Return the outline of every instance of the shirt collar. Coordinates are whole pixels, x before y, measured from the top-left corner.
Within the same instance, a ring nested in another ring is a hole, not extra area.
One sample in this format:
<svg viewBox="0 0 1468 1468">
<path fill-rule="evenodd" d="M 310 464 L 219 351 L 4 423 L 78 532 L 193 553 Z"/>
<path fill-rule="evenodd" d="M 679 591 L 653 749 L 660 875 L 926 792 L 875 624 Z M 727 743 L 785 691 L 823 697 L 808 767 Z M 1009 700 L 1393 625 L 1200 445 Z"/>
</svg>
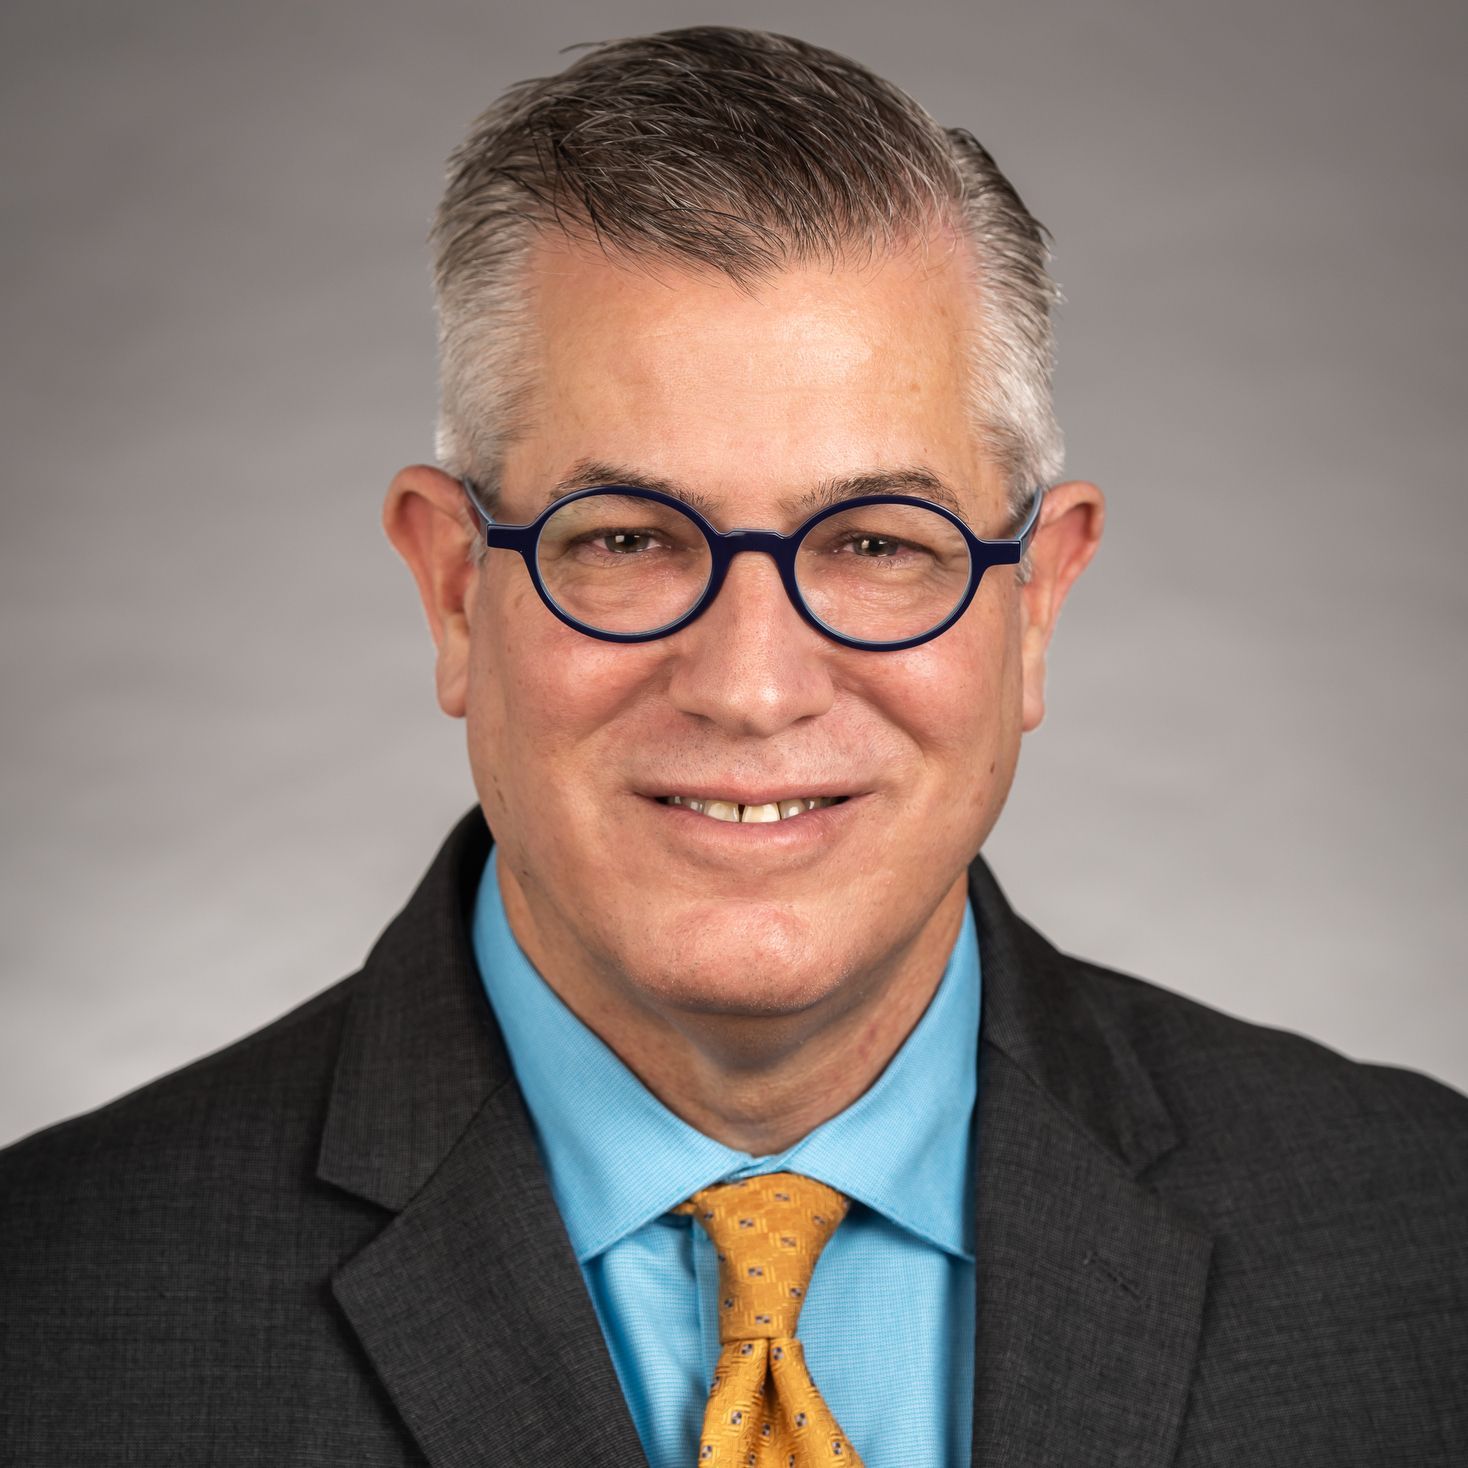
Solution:
<svg viewBox="0 0 1468 1468">
<path fill-rule="evenodd" d="M 726 1146 L 689 1126 L 663 1105 L 593 1031 L 571 1012 L 533 967 L 513 937 L 500 895 L 495 854 L 492 848 L 475 899 L 472 942 L 487 996 L 499 1022 L 574 1252 L 582 1264 L 711 1183 L 775 1171 L 796 1171 L 826 1183 L 949 1253 L 972 1259 L 971 1130 L 977 1086 L 980 967 L 975 920 L 970 905 L 941 982 L 926 1011 L 875 1083 L 856 1101 L 777 1156 L 756 1157 Z"/>
</svg>

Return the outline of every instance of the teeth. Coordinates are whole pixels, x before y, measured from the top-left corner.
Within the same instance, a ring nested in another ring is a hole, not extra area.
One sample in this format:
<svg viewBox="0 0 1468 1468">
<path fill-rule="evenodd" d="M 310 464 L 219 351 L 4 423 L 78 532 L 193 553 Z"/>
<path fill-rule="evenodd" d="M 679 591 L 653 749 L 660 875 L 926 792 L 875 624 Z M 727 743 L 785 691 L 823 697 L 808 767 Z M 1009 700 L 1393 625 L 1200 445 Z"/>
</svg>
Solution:
<svg viewBox="0 0 1468 1468">
<path fill-rule="evenodd" d="M 788 798 L 782 801 L 748 805 L 718 799 L 708 800 L 671 794 L 664 799 L 667 804 L 684 807 L 722 821 L 738 823 L 767 823 L 791 818 L 810 810 L 821 809 L 838 803 L 846 797 Z"/>
<path fill-rule="evenodd" d="M 777 821 L 781 818 L 780 809 L 777 804 L 767 803 L 756 805 L 748 805 L 743 807 L 740 819 L 744 823 L 763 823 Z"/>
</svg>

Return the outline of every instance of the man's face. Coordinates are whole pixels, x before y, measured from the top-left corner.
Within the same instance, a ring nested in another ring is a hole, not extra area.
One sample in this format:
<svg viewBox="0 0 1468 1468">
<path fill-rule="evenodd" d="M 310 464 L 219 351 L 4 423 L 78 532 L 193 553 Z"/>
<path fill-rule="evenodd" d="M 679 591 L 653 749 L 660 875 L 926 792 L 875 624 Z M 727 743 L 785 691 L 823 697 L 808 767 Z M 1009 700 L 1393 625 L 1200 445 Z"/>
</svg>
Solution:
<svg viewBox="0 0 1468 1468">
<path fill-rule="evenodd" d="M 869 652 L 839 646 L 807 625 L 788 602 L 772 561 L 759 553 L 737 556 L 715 604 L 676 635 L 636 646 L 599 641 L 562 624 L 540 603 L 519 557 L 495 549 L 465 591 L 467 637 L 440 637 L 440 699 L 465 716 L 475 783 L 495 838 L 511 920 L 534 929 L 537 946 L 635 1003 L 705 1012 L 790 1014 L 869 993 L 936 922 L 952 923 L 962 903 L 964 870 L 992 827 L 1012 781 L 1022 730 L 1039 721 L 1043 652 L 1024 654 L 1026 614 L 1013 567 L 988 570 L 966 615 L 944 635 L 909 651 Z M 745 292 L 721 276 L 636 270 L 581 247 L 542 245 L 531 270 L 531 402 L 527 429 L 506 454 L 497 519 L 529 522 L 556 493 L 596 482 L 644 481 L 695 497 L 716 526 L 792 529 L 810 512 L 799 501 L 832 480 L 924 470 L 947 486 L 971 529 L 988 538 L 1011 533 L 1004 487 L 977 445 L 968 406 L 968 352 L 976 308 L 957 248 L 897 254 L 860 269 L 820 265 L 789 270 Z M 839 796 L 842 802 L 773 823 L 729 823 L 666 801 L 671 795 L 754 804 Z"/>
</svg>

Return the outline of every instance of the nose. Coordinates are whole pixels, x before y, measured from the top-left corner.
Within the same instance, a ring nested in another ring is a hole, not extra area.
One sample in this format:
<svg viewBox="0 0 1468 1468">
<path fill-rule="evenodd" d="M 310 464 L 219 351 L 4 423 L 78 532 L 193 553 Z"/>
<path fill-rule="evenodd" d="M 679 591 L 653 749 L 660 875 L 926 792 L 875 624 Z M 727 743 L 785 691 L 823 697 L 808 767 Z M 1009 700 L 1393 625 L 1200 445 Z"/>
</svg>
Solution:
<svg viewBox="0 0 1468 1468">
<path fill-rule="evenodd" d="M 743 736 L 770 737 L 800 720 L 827 712 L 835 699 L 830 664 L 836 646 L 807 624 L 789 601 L 774 562 L 764 553 L 750 552 L 735 556 L 715 601 L 698 619 L 668 640 L 676 659 L 669 683 L 669 696 L 681 711 L 707 719 L 726 732 Z"/>
</svg>

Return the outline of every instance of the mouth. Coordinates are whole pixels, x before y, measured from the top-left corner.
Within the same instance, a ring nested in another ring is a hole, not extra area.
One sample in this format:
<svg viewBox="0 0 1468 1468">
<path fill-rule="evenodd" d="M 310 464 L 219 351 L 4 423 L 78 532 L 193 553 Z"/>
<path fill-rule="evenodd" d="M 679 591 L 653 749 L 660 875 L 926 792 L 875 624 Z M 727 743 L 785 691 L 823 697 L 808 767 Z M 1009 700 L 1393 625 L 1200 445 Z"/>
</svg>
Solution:
<svg viewBox="0 0 1468 1468">
<path fill-rule="evenodd" d="M 656 798 L 661 805 L 681 807 L 695 813 L 721 822 L 747 824 L 781 822 L 797 819 L 809 812 L 845 803 L 849 796 L 783 796 L 757 802 L 740 802 L 723 796 L 673 794 Z"/>
</svg>

